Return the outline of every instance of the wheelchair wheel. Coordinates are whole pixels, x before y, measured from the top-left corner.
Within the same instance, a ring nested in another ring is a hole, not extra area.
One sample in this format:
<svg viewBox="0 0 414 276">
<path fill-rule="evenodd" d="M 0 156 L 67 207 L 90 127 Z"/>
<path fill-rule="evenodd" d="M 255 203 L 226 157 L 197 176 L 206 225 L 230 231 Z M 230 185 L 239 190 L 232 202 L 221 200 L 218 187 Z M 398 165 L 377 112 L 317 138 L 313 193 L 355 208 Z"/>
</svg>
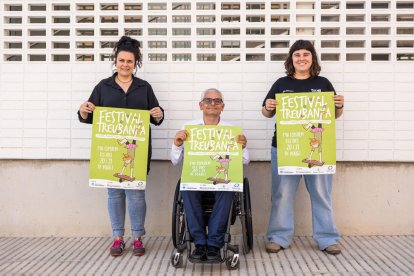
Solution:
<svg viewBox="0 0 414 276">
<path fill-rule="evenodd" d="M 234 225 L 236 220 L 239 215 L 240 211 L 240 200 L 241 196 L 237 195 L 236 195 L 233 200 L 232 213 L 230 214 L 231 216 L 231 225 Z"/>
<path fill-rule="evenodd" d="M 180 180 L 179 180 L 176 186 L 174 197 L 172 215 L 172 239 L 174 247 L 175 247 L 176 249 L 179 244 L 184 243 L 185 227 L 185 222 L 183 208 L 183 203 L 182 198 L 180 192 Z"/>
<path fill-rule="evenodd" d="M 242 199 L 242 213 L 246 215 L 244 216 L 243 217 L 242 221 L 243 243 L 243 251 L 245 254 L 249 253 L 253 246 L 253 232 L 252 217 L 251 206 L 250 195 L 249 182 L 247 178 L 244 178 L 243 190 Z"/>
</svg>

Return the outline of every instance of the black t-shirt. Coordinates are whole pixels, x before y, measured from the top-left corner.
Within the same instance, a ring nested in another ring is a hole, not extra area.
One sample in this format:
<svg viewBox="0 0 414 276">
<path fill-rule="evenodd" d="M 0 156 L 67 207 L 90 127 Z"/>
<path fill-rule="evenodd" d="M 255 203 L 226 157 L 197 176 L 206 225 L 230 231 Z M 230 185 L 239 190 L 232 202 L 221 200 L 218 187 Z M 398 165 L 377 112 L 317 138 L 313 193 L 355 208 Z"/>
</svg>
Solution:
<svg viewBox="0 0 414 276">
<path fill-rule="evenodd" d="M 102 80 L 96 85 L 88 100 L 96 106 L 106 107 L 123 108 L 146 110 L 150 110 L 155 107 L 160 107 L 160 108 L 164 114 L 164 111 L 160 106 L 151 86 L 148 82 L 139 78 L 133 77 L 133 81 L 126 94 L 119 85 L 115 81 L 116 72 L 113 76 Z M 150 169 L 150 162 L 152 153 L 151 132 L 150 128 L 149 135 L 147 173 Z M 78 117 L 80 122 L 92 124 L 93 119 L 93 114 L 89 112 L 87 119 L 83 119 L 78 110 Z M 163 122 L 164 117 L 157 123 L 151 116 L 150 118 L 150 122 L 155 125 L 159 125 Z"/>
<path fill-rule="evenodd" d="M 312 92 L 332 92 L 332 91 L 336 94 L 333 86 L 328 79 L 324 78 L 325 77 L 318 76 L 314 78 L 310 78 L 302 80 L 291 77 L 286 76 L 278 79 L 272 86 L 261 106 L 265 106 L 265 101 L 268 99 L 275 99 L 275 94 L 280 93 L 289 93 Z M 272 146 L 275 147 L 277 146 L 276 137 L 276 123 L 275 126 L 275 130 L 274 135 L 272 139 Z"/>
</svg>

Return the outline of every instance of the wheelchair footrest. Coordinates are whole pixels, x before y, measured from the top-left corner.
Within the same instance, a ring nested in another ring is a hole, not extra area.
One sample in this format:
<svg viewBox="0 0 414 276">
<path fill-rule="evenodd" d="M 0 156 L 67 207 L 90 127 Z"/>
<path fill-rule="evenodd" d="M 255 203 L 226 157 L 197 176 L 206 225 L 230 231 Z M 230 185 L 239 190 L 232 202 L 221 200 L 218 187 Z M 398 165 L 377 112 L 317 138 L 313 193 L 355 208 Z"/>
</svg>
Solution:
<svg viewBox="0 0 414 276">
<path fill-rule="evenodd" d="M 181 253 L 187 249 L 187 244 L 185 243 L 181 244 L 178 244 L 176 250 L 177 248 L 177 251 Z"/>
<path fill-rule="evenodd" d="M 239 253 L 239 246 L 237 245 L 228 244 L 227 247 L 227 249 L 233 252 L 234 253 Z"/>
<path fill-rule="evenodd" d="M 188 261 L 190 261 L 192 263 L 206 263 L 211 264 L 216 263 L 220 263 L 224 262 L 224 259 L 220 258 L 220 260 L 216 260 L 200 259 L 194 259 L 190 257 L 189 256 Z"/>
</svg>

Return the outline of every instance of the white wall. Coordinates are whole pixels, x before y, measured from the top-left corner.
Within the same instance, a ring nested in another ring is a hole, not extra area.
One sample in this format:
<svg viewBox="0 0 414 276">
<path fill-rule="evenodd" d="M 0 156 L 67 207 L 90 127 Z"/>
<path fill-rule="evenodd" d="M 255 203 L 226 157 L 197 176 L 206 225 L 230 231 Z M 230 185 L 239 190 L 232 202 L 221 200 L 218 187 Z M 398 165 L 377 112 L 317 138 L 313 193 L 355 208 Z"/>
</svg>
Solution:
<svg viewBox="0 0 414 276">
<path fill-rule="evenodd" d="M 78 122 L 76 112 L 80 104 L 88 98 L 95 84 L 101 79 L 109 75 L 107 64 L 4 64 L 0 67 L 1 73 L 0 101 L 1 109 L 0 158 L 22 159 L 89 159 L 90 126 Z M 337 159 L 345 161 L 414 161 L 414 95 L 411 90 L 414 85 L 414 64 L 385 62 L 375 63 L 324 62 L 323 72 L 333 83 L 337 91 L 345 96 L 346 103 L 343 117 L 337 121 Z M 166 119 L 162 126 L 154 127 L 154 159 L 168 159 L 171 139 L 184 122 L 201 115 L 197 105 L 201 91 L 207 88 L 214 87 L 223 90 L 226 106 L 223 115 L 225 119 L 242 126 L 249 141 L 249 146 L 253 160 L 269 160 L 269 147 L 274 127 L 274 119 L 266 119 L 260 114 L 261 103 L 271 85 L 277 77 L 283 74 L 281 63 L 250 62 L 218 64 L 214 63 L 162 64 L 145 64 L 145 70 L 137 75 L 151 82 L 161 104 L 166 110 Z"/>
<path fill-rule="evenodd" d="M 371 8 L 377 1 L 338 1 L 339 9 L 322 9 L 323 5 L 332 1 L 302 1 L 295 5 L 296 1 L 286 1 L 287 5 L 282 10 L 271 6 L 277 1 L 255 1 L 251 3 L 264 3 L 263 9 L 249 9 L 246 1 L 196 1 L 215 4 L 215 10 L 199 10 L 194 2 L 174 1 L 178 3 L 191 3 L 189 10 L 173 10 L 172 1 L 156 1 L 167 5 L 165 10 L 150 10 L 149 6 L 154 2 L 147 0 L 142 1 L 142 10 L 125 10 L 126 1 L 118 1 L 118 10 L 102 10 L 101 5 L 109 1 L 95 0 L 87 1 L 95 6 L 93 11 L 77 10 L 82 1 L 67 2 L 39 0 L 35 1 L 3 0 L 0 5 L 0 116 L 0 158 L 21 159 L 85 159 L 89 158 L 90 126 L 77 123 L 76 112 L 80 104 L 87 99 L 97 81 L 110 75 L 111 61 L 101 61 L 101 54 L 111 54 L 111 48 L 101 48 L 101 41 L 115 42 L 126 28 L 138 30 L 143 34 L 134 37 L 143 42 L 144 66 L 137 74 L 151 83 L 162 105 L 166 110 L 166 121 L 154 130 L 154 159 L 167 159 L 170 140 L 183 122 L 199 116 L 197 104 L 201 90 L 214 86 L 224 92 L 226 105 L 225 118 L 243 127 L 248 138 L 253 160 L 269 160 L 269 146 L 274 126 L 273 120 L 263 118 L 260 113 L 261 103 L 272 83 L 283 74 L 283 61 L 272 61 L 274 54 L 285 54 L 293 41 L 302 38 L 314 41 L 322 62 L 322 75 L 330 79 L 338 92 L 345 96 L 345 114 L 337 123 L 337 160 L 350 161 L 414 161 L 414 50 L 413 5 L 411 0 L 388 1 L 388 8 Z M 191 23 L 173 23 L 174 15 L 186 15 L 191 17 Z M 212 15 L 217 19 L 211 23 L 197 22 L 197 15 Z M 173 41 L 191 41 L 191 48 L 173 48 Z M 151 15 L 167 16 L 167 23 L 150 23 Z M 198 54 L 215 54 L 216 61 L 198 61 Z M 197 48 L 198 41 L 211 41 L 216 43 L 215 48 Z M 101 16 L 118 16 L 118 23 L 101 23 Z M 199 28 L 213 28 L 216 35 L 196 35 Z M 149 48 L 150 41 L 166 41 L 167 48 Z M 222 48 L 224 41 L 239 41 L 241 48 Z M 246 48 L 247 41 L 263 41 L 264 48 Z M 125 16 L 141 16 L 142 23 L 125 23 Z M 166 28 L 167 35 L 152 36 L 149 29 Z M 174 36 L 173 31 L 180 28 L 191 28 L 191 34 Z M 223 62 L 225 54 L 238 54 L 240 61 Z M 222 29 L 240 29 L 240 35 L 221 35 Z M 247 22 L 251 15 L 264 15 L 265 22 Z M 240 16 L 240 22 L 222 22 L 222 16 Z M 225 10 L 221 3 L 239 4 L 240 10 Z M 93 17 L 94 23 L 78 23 L 78 16 Z M 102 29 L 118 30 L 118 36 L 108 36 L 101 33 Z M 264 29 L 264 35 L 247 35 L 249 29 Z M 31 42 L 45 42 L 45 49 L 30 48 Z M 93 48 L 78 48 L 77 42 L 93 42 Z M 78 32 L 85 29 L 94 30 L 94 36 L 81 36 Z M 152 61 L 153 54 L 165 54 L 166 61 Z M 68 43 L 69 49 L 56 49 L 53 42 Z M 280 28 L 288 30 L 290 34 L 274 35 L 271 31 Z M 69 11 L 53 10 L 57 4 L 67 4 Z M 176 54 L 189 54 L 188 61 L 175 60 Z M 55 17 L 67 17 L 70 23 L 54 23 Z M 55 30 L 70 30 L 67 36 L 54 36 Z M 67 55 L 70 61 L 54 61 L 55 55 Z M 277 22 L 271 18 L 279 15 L 290 19 L 286 22 Z M 32 30 L 45 30 L 45 36 L 31 36 Z M 349 33 L 349 28 L 359 28 L 364 34 Z M 94 61 L 80 61 L 79 55 L 90 56 Z M 44 5 L 46 11 L 33 11 L 31 7 Z M 272 42 L 286 43 L 281 48 L 272 48 Z M 350 21 L 349 17 L 362 15 L 362 21 Z M 261 61 L 251 61 L 250 54 L 258 54 Z M 33 18 L 44 18 L 46 23 L 32 23 Z M 361 2 L 363 7 L 352 8 L 346 5 Z M 22 6 L 22 11 L 10 11 L 10 6 Z M 6 61 L 11 56 L 20 56 L 21 61 Z M 348 44 L 355 41 L 364 45 L 356 48 Z M 21 48 L 11 48 L 10 43 L 21 43 Z M 15 30 L 21 31 L 21 35 L 13 36 Z M 46 61 L 32 61 L 40 56 Z M 377 30 L 385 31 L 385 34 L 377 34 Z M 357 56 L 361 61 L 350 61 Z M 385 19 L 376 20 L 385 14 Z M 333 31 L 339 34 L 324 34 Z"/>
</svg>

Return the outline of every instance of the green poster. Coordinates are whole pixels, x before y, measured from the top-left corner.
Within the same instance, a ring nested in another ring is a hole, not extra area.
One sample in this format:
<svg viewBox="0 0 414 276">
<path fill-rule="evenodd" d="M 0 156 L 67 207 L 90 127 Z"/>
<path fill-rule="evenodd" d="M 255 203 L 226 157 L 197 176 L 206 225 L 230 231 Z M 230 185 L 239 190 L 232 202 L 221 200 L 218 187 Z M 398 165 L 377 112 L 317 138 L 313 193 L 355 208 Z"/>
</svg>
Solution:
<svg viewBox="0 0 414 276">
<path fill-rule="evenodd" d="M 149 133 L 149 111 L 145 110 L 140 110 L 104 107 L 97 107 L 93 113 L 92 140 L 90 166 L 90 175 L 89 186 L 94 187 L 116 188 L 127 189 L 145 189 L 147 172 Z"/>
<path fill-rule="evenodd" d="M 185 129 L 188 133 L 188 137 L 184 144 L 184 154 L 183 167 L 181 179 L 181 190 L 226 191 L 232 191 L 243 192 L 243 169 L 242 146 L 236 142 L 236 136 L 243 133 L 241 128 L 232 126 L 202 126 L 186 126 Z"/>
<path fill-rule="evenodd" d="M 325 174 L 334 174 L 336 170 L 336 140 L 335 117 L 335 107 L 333 99 L 334 92 L 312 92 L 308 93 L 290 93 L 276 94 L 276 99 L 278 103 L 276 110 L 278 170 L 279 175 Z"/>
</svg>

